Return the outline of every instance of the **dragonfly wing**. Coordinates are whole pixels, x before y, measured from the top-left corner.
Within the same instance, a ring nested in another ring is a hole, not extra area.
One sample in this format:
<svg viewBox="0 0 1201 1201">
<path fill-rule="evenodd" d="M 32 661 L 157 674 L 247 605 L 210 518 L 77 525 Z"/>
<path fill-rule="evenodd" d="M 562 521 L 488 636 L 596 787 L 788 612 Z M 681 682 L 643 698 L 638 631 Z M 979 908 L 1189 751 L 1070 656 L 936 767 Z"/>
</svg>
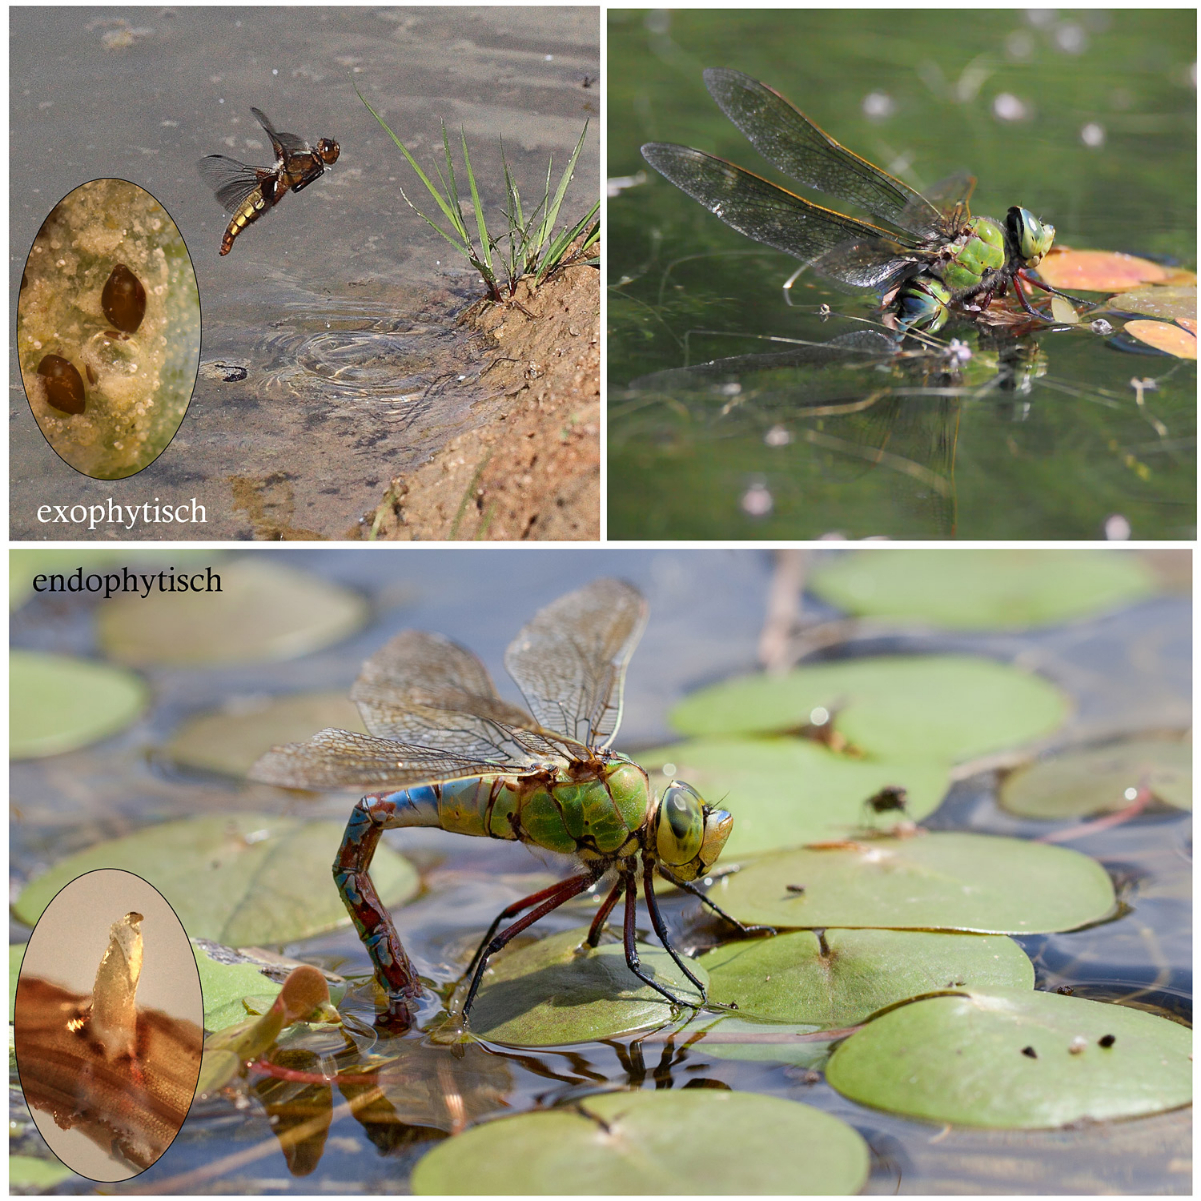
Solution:
<svg viewBox="0 0 1201 1201">
<path fill-rule="evenodd" d="M 538 770 L 537 763 L 498 762 L 436 748 L 411 745 L 373 736 L 329 728 L 321 731 L 306 742 L 277 746 L 261 757 L 250 771 L 250 778 L 283 787 L 310 788 L 357 787 L 366 790 L 398 789 L 419 784 L 490 774 L 521 774 Z"/>
<path fill-rule="evenodd" d="M 270 172 L 221 155 L 211 155 L 199 160 L 197 165 L 199 173 L 226 211 L 232 213 L 237 211 L 249 195 Z"/>
<path fill-rule="evenodd" d="M 704 71 L 705 86 L 726 115 L 769 162 L 804 185 L 848 201 L 920 237 L 933 236 L 939 229 L 940 212 L 915 190 L 839 144 L 774 90 L 737 70 L 711 69 Z"/>
<path fill-rule="evenodd" d="M 270 138 L 277 159 L 285 158 L 288 152 L 311 152 L 311 147 L 302 139 L 295 135 L 276 130 L 272 124 L 262 111 L 252 107 L 251 111 Z"/>
<path fill-rule="evenodd" d="M 738 232 L 808 263 L 852 242 L 876 246 L 879 260 L 885 263 L 910 250 L 888 231 L 813 204 L 733 164 L 691 148 L 670 144 L 653 143 L 642 146 L 643 157 L 660 173 Z M 832 259 L 825 272 L 830 278 L 839 278 Z M 862 286 L 847 279 L 848 286 Z"/>
<path fill-rule="evenodd" d="M 853 288 L 871 288 L 885 290 L 894 286 L 918 271 L 927 257 L 919 251 L 874 239 L 845 242 L 812 262 L 813 270 L 837 283 Z"/>
<path fill-rule="evenodd" d="M 624 581 L 602 578 L 543 607 L 518 635 L 506 650 L 505 663 L 542 727 L 592 749 L 603 749 L 611 743 L 620 722 L 625 671 L 645 625 L 648 605 L 638 590 Z"/>
</svg>

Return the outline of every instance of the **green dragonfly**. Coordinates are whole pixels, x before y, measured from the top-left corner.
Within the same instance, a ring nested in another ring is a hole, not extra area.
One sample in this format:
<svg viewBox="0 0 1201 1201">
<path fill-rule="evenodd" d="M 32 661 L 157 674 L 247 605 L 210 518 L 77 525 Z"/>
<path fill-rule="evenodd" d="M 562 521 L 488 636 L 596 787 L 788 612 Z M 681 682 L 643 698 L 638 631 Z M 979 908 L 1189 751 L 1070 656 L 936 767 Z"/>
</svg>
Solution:
<svg viewBox="0 0 1201 1201">
<path fill-rule="evenodd" d="M 1043 323 L 1048 320 L 1029 304 L 1022 283 L 1053 291 L 1024 273 L 1036 267 L 1052 245 L 1056 229 L 1022 207 L 1011 207 L 1004 222 L 969 215 L 968 200 L 976 180 L 963 174 L 949 178 L 925 196 L 840 145 L 773 89 L 734 69 L 706 69 L 705 85 L 719 107 L 770 163 L 805 186 L 857 205 L 896 228 L 889 230 L 812 203 L 729 162 L 685 146 L 652 142 L 641 147 L 644 159 L 662 175 L 738 232 L 793 256 L 842 287 L 879 290 L 898 329 L 939 330 L 954 309 L 977 315 L 1011 285 L 1025 311 Z"/>
<path fill-rule="evenodd" d="M 747 929 L 722 912 L 695 884 L 717 859 L 732 829 L 732 815 L 706 804 L 692 787 L 674 779 L 658 794 L 644 769 L 611 748 L 620 722 L 626 666 L 646 624 L 647 604 L 637 589 L 622 580 L 600 579 L 553 602 L 538 612 L 506 650 L 505 664 L 529 704 L 530 713 L 499 698 L 485 667 L 471 652 L 442 636 L 411 630 L 399 633 L 366 661 L 351 691 L 369 735 L 327 728 L 304 743 L 276 747 L 260 759 L 250 773 L 257 780 L 295 789 L 357 786 L 372 790 L 357 803 L 333 867 L 335 880 L 388 999 L 382 1023 L 407 1030 L 422 985 L 368 876 L 370 863 L 384 828 L 422 826 L 513 841 L 576 856 L 580 871 L 505 908 L 491 924 L 466 971 L 471 983 L 461 1012 L 465 1021 L 490 957 L 530 925 L 605 878 L 613 881 L 585 940 L 595 947 L 618 900 L 625 896 L 623 936 L 626 961 L 632 973 L 671 1002 L 697 1007 L 697 1001 L 677 997 L 643 970 L 634 940 L 639 870 L 653 927 L 663 945 L 705 1002 L 705 989 L 672 943 L 653 888 L 656 873 L 698 898 L 741 930 Z"/>
</svg>

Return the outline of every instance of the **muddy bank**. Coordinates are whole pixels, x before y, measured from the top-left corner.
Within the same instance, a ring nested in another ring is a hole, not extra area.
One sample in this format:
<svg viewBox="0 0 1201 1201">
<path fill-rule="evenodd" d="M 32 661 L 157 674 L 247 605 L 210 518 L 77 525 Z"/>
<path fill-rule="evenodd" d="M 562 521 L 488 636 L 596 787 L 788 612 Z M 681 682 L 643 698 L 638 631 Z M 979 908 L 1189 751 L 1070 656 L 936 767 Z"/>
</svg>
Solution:
<svg viewBox="0 0 1201 1201">
<path fill-rule="evenodd" d="M 600 331 L 599 326 L 599 272 L 593 267 L 575 265 L 532 292 L 525 280 L 518 285 L 517 304 L 476 306 L 465 317 L 485 338 L 495 358 L 480 377 L 488 393 L 472 407 L 473 428 L 454 437 L 422 465 L 393 479 L 377 507 L 345 535 L 353 539 L 418 540 L 595 540 L 599 538 Z"/>
</svg>

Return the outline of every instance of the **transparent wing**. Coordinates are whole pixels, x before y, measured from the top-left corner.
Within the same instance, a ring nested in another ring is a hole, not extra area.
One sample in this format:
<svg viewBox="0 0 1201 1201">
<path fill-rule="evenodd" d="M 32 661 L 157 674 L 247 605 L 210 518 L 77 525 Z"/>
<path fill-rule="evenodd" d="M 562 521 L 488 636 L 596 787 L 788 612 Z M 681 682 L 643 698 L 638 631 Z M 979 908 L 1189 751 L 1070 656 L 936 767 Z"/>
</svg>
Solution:
<svg viewBox="0 0 1201 1201">
<path fill-rule="evenodd" d="M 935 235 L 940 227 L 940 212 L 915 190 L 842 146 L 807 118 L 779 93 L 741 72 L 727 69 L 711 69 L 704 71 L 705 86 L 726 115 L 769 162 L 804 185 L 851 202 L 873 214 L 924 238 Z"/>
<path fill-rule="evenodd" d="M 594 749 L 604 749 L 611 743 L 620 722 L 624 679 L 628 661 L 644 628 L 647 612 L 646 601 L 634 586 L 616 579 L 600 579 L 543 607 L 506 650 L 505 663 L 542 727 Z"/>
<path fill-rule="evenodd" d="M 366 790 L 398 789 L 418 784 L 499 773 L 520 775 L 537 769 L 531 763 L 497 762 L 430 747 L 413 746 L 383 738 L 327 728 L 305 742 L 275 747 L 258 760 L 248 775 L 253 779 L 283 787 L 308 788 L 357 787 Z"/>
<path fill-rule="evenodd" d="M 221 155 L 210 155 L 200 160 L 197 165 L 199 173 L 226 211 L 232 213 L 237 211 L 245 200 L 269 172 Z"/>
<path fill-rule="evenodd" d="M 653 143 L 642 146 L 643 158 L 666 178 L 738 232 L 808 263 L 824 258 L 823 274 L 850 287 L 884 287 L 912 270 L 909 261 L 920 253 L 886 230 L 814 204 L 727 161 L 681 145 Z M 840 269 L 841 256 L 846 248 L 854 248 L 844 271 Z"/>
<path fill-rule="evenodd" d="M 252 107 L 251 111 L 270 138 L 277 159 L 285 158 L 288 152 L 311 152 L 312 148 L 302 139 L 293 134 L 277 131 L 262 111 Z"/>
<path fill-rule="evenodd" d="M 495 762 L 523 765 L 532 757 L 560 759 L 571 752 L 522 709 L 500 699 L 485 667 L 474 654 L 444 636 L 409 629 L 395 636 L 366 661 L 350 693 L 369 731 L 375 736 Z M 586 756 L 586 748 L 573 748 Z"/>
</svg>

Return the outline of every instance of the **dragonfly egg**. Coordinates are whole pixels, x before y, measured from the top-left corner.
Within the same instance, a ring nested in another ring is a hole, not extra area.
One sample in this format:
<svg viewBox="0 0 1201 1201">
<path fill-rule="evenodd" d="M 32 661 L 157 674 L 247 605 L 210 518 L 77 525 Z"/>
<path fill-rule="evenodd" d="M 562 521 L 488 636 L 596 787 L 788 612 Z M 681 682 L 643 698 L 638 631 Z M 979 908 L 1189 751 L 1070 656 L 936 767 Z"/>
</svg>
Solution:
<svg viewBox="0 0 1201 1201">
<path fill-rule="evenodd" d="M 115 328 L 127 334 L 136 332 L 143 320 L 146 308 L 146 291 L 136 275 L 123 264 L 116 263 L 102 291 L 102 305 L 105 315 Z"/>
<path fill-rule="evenodd" d="M 43 378 L 48 403 L 57 410 L 72 415 L 82 414 L 85 410 L 85 391 L 82 378 L 70 361 L 58 355 L 48 354 L 40 362 L 37 371 Z"/>
</svg>

